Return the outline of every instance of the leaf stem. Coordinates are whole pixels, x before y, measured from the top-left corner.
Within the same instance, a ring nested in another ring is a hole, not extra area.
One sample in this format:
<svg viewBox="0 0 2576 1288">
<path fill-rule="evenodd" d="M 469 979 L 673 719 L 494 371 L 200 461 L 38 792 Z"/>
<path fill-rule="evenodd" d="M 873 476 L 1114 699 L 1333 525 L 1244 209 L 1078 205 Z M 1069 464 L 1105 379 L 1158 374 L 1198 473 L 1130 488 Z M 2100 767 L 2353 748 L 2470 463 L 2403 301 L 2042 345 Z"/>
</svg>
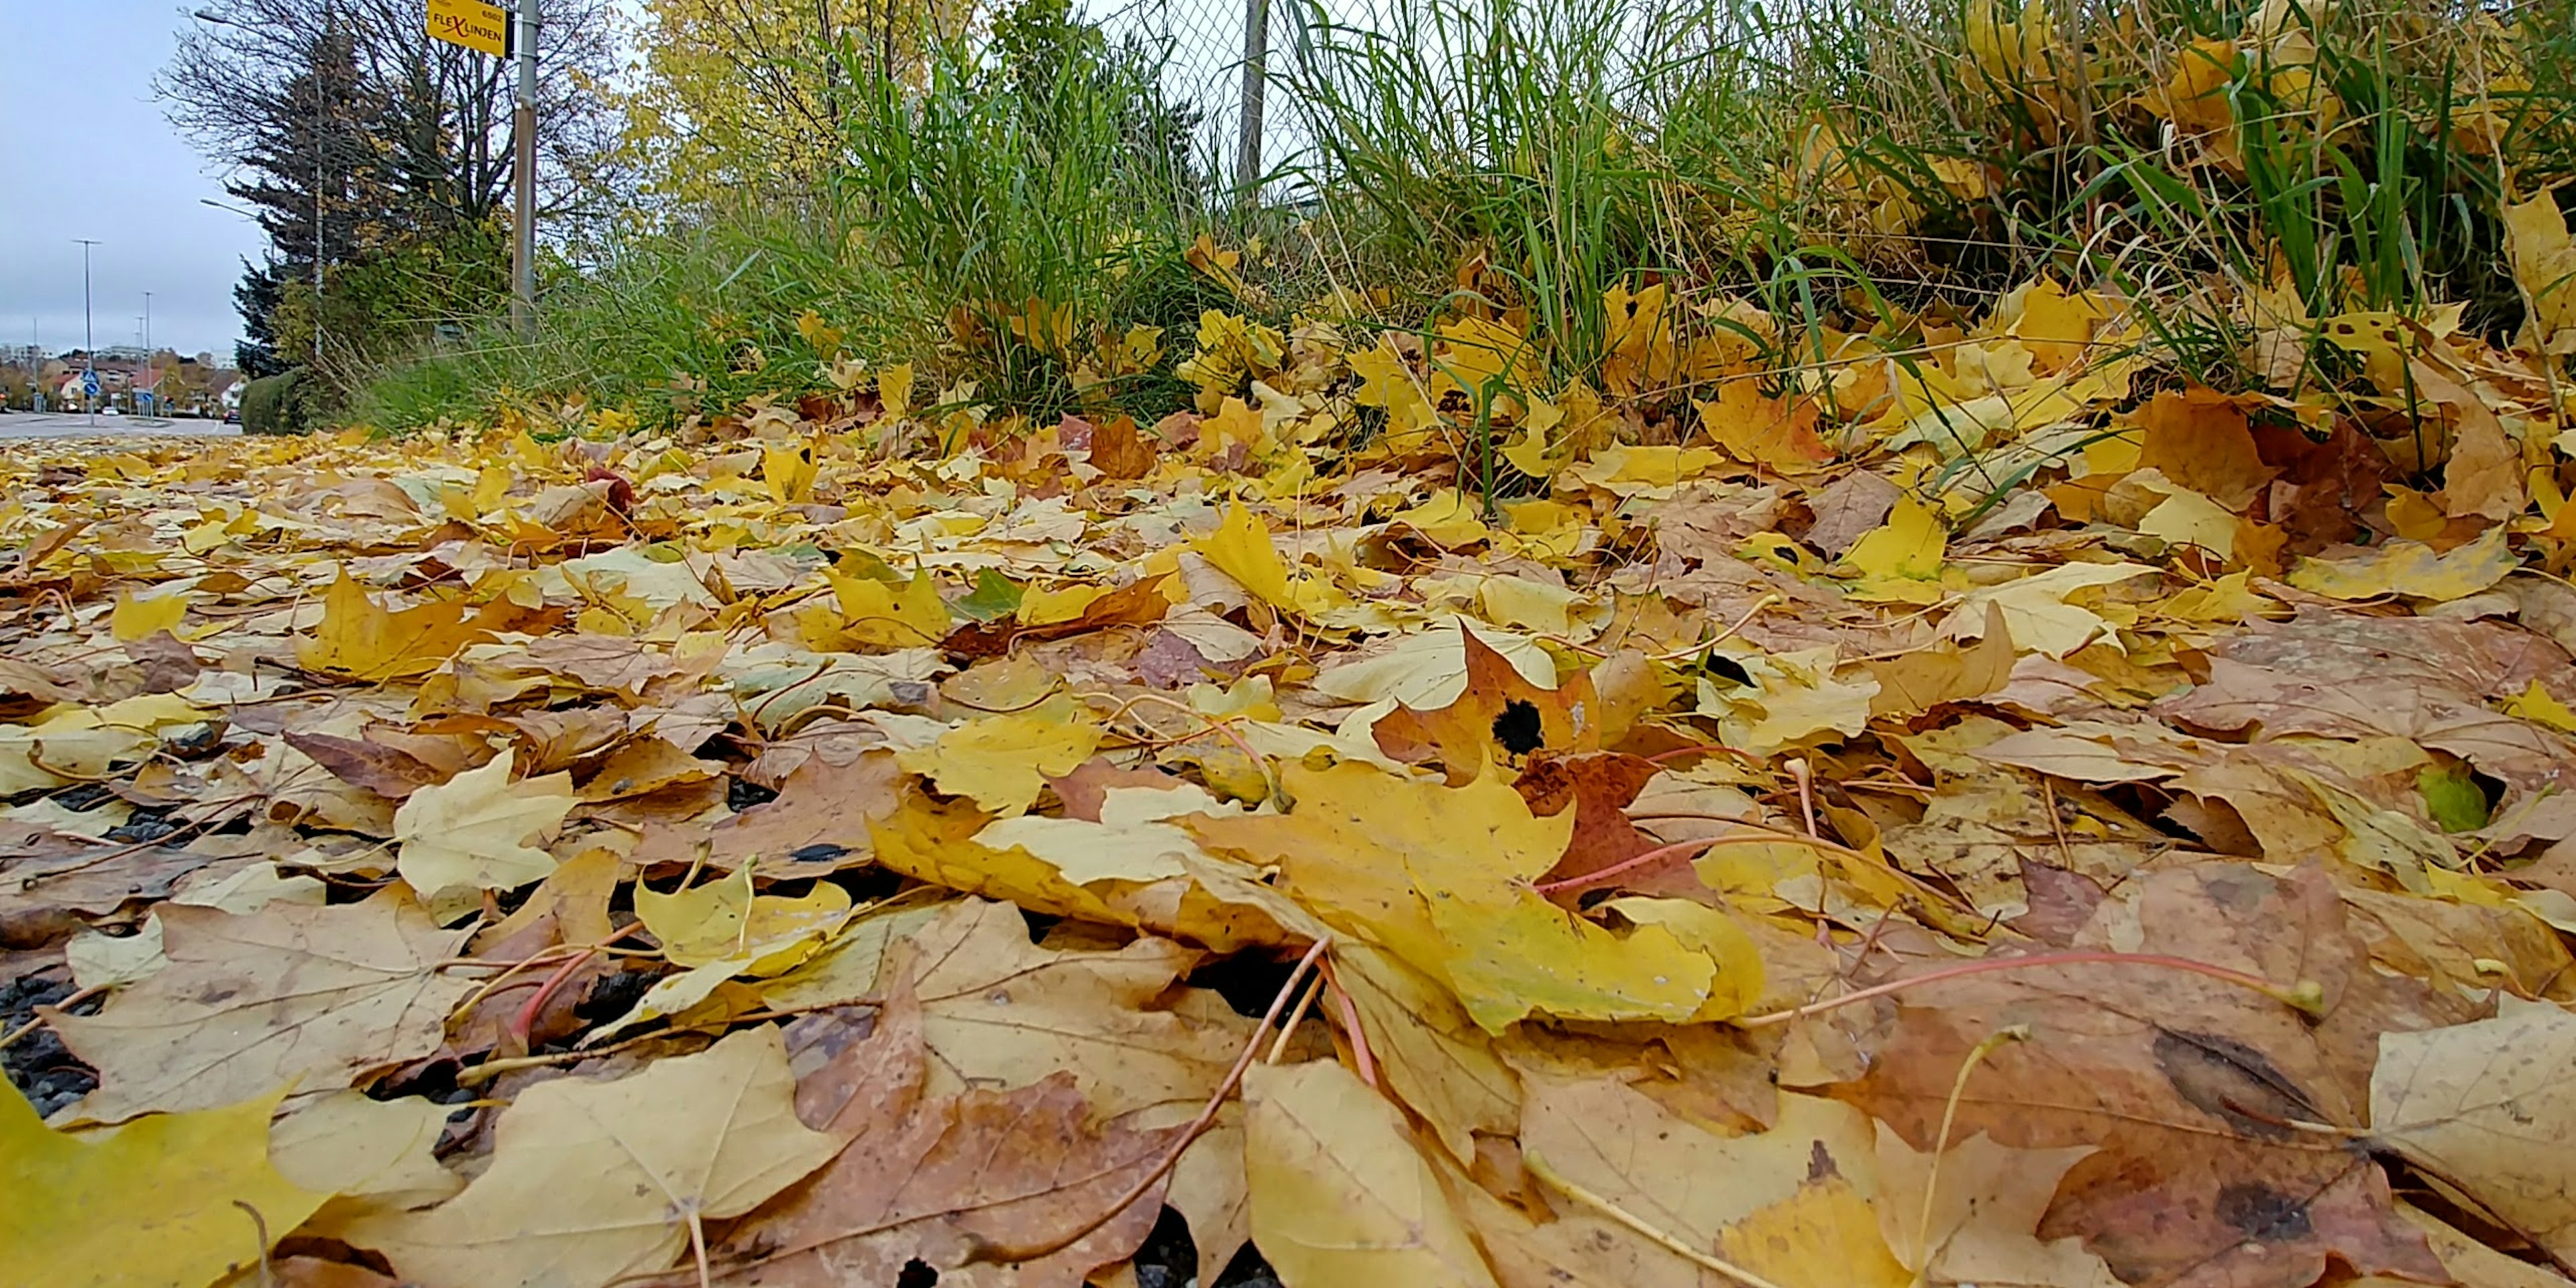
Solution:
<svg viewBox="0 0 2576 1288">
<path fill-rule="evenodd" d="M 1831 999 L 1779 1012 L 1737 1018 L 1730 1023 L 1749 1029 L 1781 1024 L 1924 985 L 1963 977 L 2038 967 L 2082 964 L 2137 965 L 2184 971 L 2255 991 L 2312 1018 L 2321 1016 L 2325 1005 L 2321 985 L 2305 979 L 2285 989 L 2251 974 L 2184 957 L 2111 951 L 2079 950 L 1968 962 L 1882 983 Z"/>
<path fill-rule="evenodd" d="M 1749 1288 L 1780 1288 L 1776 1283 L 1740 1266 L 1699 1250 L 1565 1177 L 1535 1151 L 1524 1148 L 1522 1165 L 1542 1182 L 1633 1231 L 1675 1255 L 1726 1276 Z"/>
<path fill-rule="evenodd" d="M 5 1049 L 36 1030 L 50 1024 L 52 1015 L 40 1014 L 0 1037 L 0 1049 Z M 62 1011 L 107 991 L 112 985 L 101 983 L 82 988 L 50 1005 L 49 1010 Z"/>
<path fill-rule="evenodd" d="M 1956 1111 L 1972 1073 L 1995 1050 L 2006 1043 L 2029 1040 L 2031 1028 L 2023 1024 L 1999 1029 L 1978 1043 L 1963 1060 L 1946 1102 L 1940 1128 L 1929 1161 L 1917 1226 L 1916 1251 L 1918 1262 L 1914 1267 L 1918 1283 L 1928 1282 L 1934 1252 L 1931 1245 L 1930 1232 L 1940 1171 L 1954 1127 Z"/>
<path fill-rule="evenodd" d="M 1232 1095 L 1263 1048 L 1263 1037 L 1282 1017 L 1292 999 L 1297 996 L 1308 970 L 1318 968 L 1331 941 L 1319 939 L 1305 952 L 1283 984 L 1224 1080 L 1209 1098 L 1198 1117 L 1184 1127 L 1154 1166 L 1115 1200 L 1103 1206 L 1100 1213 L 1068 1231 L 1028 1248 L 991 1249 L 976 1259 L 1022 1264 L 1046 1257 L 1069 1246 L 1110 1222 L 1163 1181 L 1192 1143 L 1214 1124 L 1227 1098 Z"/>
</svg>

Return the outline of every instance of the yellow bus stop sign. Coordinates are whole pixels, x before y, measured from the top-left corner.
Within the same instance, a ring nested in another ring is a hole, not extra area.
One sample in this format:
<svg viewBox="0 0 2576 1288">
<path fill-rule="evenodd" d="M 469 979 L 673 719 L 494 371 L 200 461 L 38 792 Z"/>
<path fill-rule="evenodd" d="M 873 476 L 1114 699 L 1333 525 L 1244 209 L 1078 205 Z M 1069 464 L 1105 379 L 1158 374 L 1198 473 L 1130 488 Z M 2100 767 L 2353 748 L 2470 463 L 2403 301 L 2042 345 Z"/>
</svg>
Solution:
<svg viewBox="0 0 2576 1288">
<path fill-rule="evenodd" d="M 508 10 L 479 0 L 427 0 L 426 31 L 431 37 L 500 58 L 506 58 L 511 52 L 511 22 Z"/>
</svg>

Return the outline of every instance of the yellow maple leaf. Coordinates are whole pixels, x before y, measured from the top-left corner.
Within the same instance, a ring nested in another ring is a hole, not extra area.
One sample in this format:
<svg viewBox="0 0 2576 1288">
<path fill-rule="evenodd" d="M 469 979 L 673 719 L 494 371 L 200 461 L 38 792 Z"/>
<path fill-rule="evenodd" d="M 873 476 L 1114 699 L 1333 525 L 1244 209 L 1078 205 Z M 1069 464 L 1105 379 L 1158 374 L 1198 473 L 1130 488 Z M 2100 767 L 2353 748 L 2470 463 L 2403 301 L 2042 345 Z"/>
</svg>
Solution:
<svg viewBox="0 0 2576 1288">
<path fill-rule="evenodd" d="M 1814 400 L 1793 395 L 1781 397 L 1765 396 L 1753 378 L 1737 378 L 1722 383 L 1717 399 L 1692 401 L 1708 436 L 1735 459 L 1783 474 L 1811 472 L 1833 458 L 1833 452 L 1817 434 L 1818 408 Z"/>
<path fill-rule="evenodd" d="M 2525 201 L 2503 205 L 2499 211 L 2505 226 L 2513 277 L 2528 298 L 2530 310 L 2520 341 L 2525 346 L 2552 354 L 2576 353 L 2576 245 L 2554 195 L 2544 192 Z"/>
<path fill-rule="evenodd" d="M 727 974 L 775 975 L 800 963 L 846 920 L 852 904 L 848 892 L 829 882 L 818 882 L 805 896 L 759 895 L 753 891 L 753 864 L 745 863 L 728 876 L 665 894 L 638 883 L 633 896 L 636 913 L 661 944 L 666 960 L 689 969 L 723 965 Z"/>
<path fill-rule="evenodd" d="M 837 625 L 848 643 L 861 647 L 918 648 L 936 644 L 947 635 L 952 617 L 928 574 L 918 574 L 896 585 L 872 577 L 852 576 L 833 571 L 826 574 L 842 618 Z"/>
<path fill-rule="evenodd" d="M 2335 599 L 2360 600 L 2395 595 L 2445 602 L 2466 597 L 2495 585 L 2518 565 L 2502 526 L 2493 527 L 2474 541 L 2443 553 L 2424 543 L 2399 539 L 2350 557 L 2334 559 L 2304 556 L 2285 578 L 2290 585 Z"/>
<path fill-rule="evenodd" d="M 383 608 L 344 571 L 324 595 L 324 615 L 312 636 L 296 640 L 297 662 L 308 670 L 339 672 L 371 681 L 422 675 L 436 668 L 463 646 L 489 638 L 489 632 L 467 620 L 467 605 L 460 601 L 435 601 L 396 611 Z"/>
<path fill-rule="evenodd" d="M 51 1131 L 15 1087 L 0 1087 L 0 1186 L 11 1198 L 0 1212 L 0 1241 L 13 1282 L 52 1285 L 207 1285 L 260 1258 L 266 1250 L 254 1232 L 264 1230 L 272 1243 L 299 1225 L 331 1196 L 301 1189 L 278 1173 L 269 1160 L 269 1120 L 285 1090 L 223 1108 L 136 1117 L 102 1140 Z M 254 1227 L 243 1209 L 257 1211 L 262 1223 Z"/>
<path fill-rule="evenodd" d="M 1242 585 L 1246 592 L 1275 608 L 1294 609 L 1296 600 L 1289 586 L 1287 566 L 1272 542 L 1270 530 L 1239 501 L 1229 506 L 1215 533 L 1190 541 L 1190 546 L 1215 567 Z"/>
<path fill-rule="evenodd" d="M 1280 1066 L 1255 1065 L 1245 1080 L 1244 1184 L 1251 1234 L 1289 1283 L 1401 1284 L 1411 1288 L 1494 1288 L 1497 1281 L 1433 1169 L 1413 1144 L 1413 1130 L 1392 1101 L 1332 1060 Z"/>
<path fill-rule="evenodd" d="M 1283 788 L 1296 805 L 1288 815 L 1186 820 L 1203 844 L 1234 849 L 1280 865 L 1287 890 L 1329 922 L 1379 943 L 1414 967 L 1448 983 L 1477 1023 L 1493 1032 L 1534 1013 L 1573 1019 L 1690 1019 L 1717 997 L 1759 994 L 1760 980 L 1733 981 L 1721 995 L 1711 984 L 1722 965 L 1699 946 L 1723 933 L 1703 920 L 1672 918 L 1684 931 L 1642 922 L 1623 933 L 1565 911 L 1529 884 L 1557 863 L 1573 830 L 1573 811 L 1537 818 L 1515 790 L 1488 777 L 1455 788 L 1432 780 L 1399 778 L 1367 764 L 1346 762 L 1320 770 L 1293 763 L 1281 770 Z M 1746 957 L 1729 949 L 1726 967 L 1739 968 Z"/>
<path fill-rule="evenodd" d="M 762 480 L 772 500 L 780 504 L 804 502 L 809 497 L 818 472 L 811 444 L 796 445 L 764 447 L 762 451 Z"/>
<path fill-rule="evenodd" d="M 1081 715 L 1069 699 L 1057 698 L 1029 711 L 974 720 L 950 729 L 929 746 L 908 749 L 898 754 L 897 763 L 904 769 L 930 779 L 944 794 L 967 796 L 986 811 L 1009 815 L 1025 811 L 1044 787 L 1046 777 L 1066 775 L 1089 758 L 1103 736 L 1100 727 Z"/>
<path fill-rule="evenodd" d="M 1431 361 L 1430 397 L 1435 405 L 1451 392 L 1464 394 L 1470 407 L 1483 405 L 1491 394 L 1496 414 L 1517 414 L 1519 396 L 1537 392 L 1542 364 L 1536 344 L 1514 328 L 1479 318 L 1464 318 L 1439 326 Z"/>
<path fill-rule="evenodd" d="M 1918 1281 L 1886 1245 L 1876 1211 L 1845 1176 L 1830 1174 L 1804 1183 L 1789 1197 L 1758 1210 L 1723 1232 L 1718 1249 L 1732 1261 L 1784 1288 L 1909 1288 Z"/>
<path fill-rule="evenodd" d="M 883 415 L 890 420 L 903 418 L 911 409 L 911 397 L 915 374 L 910 363 L 889 364 L 878 376 L 877 387 Z"/>
<path fill-rule="evenodd" d="M 1857 599 L 1922 604 L 1936 604 L 1943 596 L 1941 581 L 1946 535 L 1933 511 L 1910 497 L 1897 499 L 1885 524 L 1863 535 L 1844 555 L 1840 565 L 1857 579 L 1848 593 Z"/>
<path fill-rule="evenodd" d="M 2524 692 L 2513 698 L 2504 709 L 2506 714 L 2545 725 L 2563 732 L 2576 733 L 2576 713 L 2546 689 L 2535 678 Z"/>
<path fill-rule="evenodd" d="M 164 631 L 175 632 L 189 610 L 189 597 L 184 591 L 150 595 L 129 592 L 121 595 L 110 617 L 111 637 L 120 642 L 131 643 Z"/>
</svg>

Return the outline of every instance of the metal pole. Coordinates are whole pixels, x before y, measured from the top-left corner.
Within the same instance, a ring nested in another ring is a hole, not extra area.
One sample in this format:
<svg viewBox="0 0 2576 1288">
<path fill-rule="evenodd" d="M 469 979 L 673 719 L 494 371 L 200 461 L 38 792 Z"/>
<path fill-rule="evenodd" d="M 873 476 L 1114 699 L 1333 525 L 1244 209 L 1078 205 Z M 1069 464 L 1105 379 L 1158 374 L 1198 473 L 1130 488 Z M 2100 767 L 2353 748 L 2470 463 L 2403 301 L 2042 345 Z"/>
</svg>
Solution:
<svg viewBox="0 0 2576 1288">
<path fill-rule="evenodd" d="M 92 239 L 75 239 L 83 246 L 84 282 L 84 370 L 83 399 L 88 415 L 88 424 L 93 428 L 96 424 L 96 395 L 90 392 L 95 376 L 94 330 L 91 312 L 91 248 L 100 242 Z"/>
<path fill-rule="evenodd" d="M 1256 206 L 1261 175 L 1261 152 L 1264 129 L 1269 0 L 1246 0 L 1237 180 L 1246 209 Z"/>
<path fill-rule="evenodd" d="M 151 380 L 151 391 L 156 411 L 161 400 L 157 382 L 157 365 L 154 361 L 155 352 L 151 338 L 151 299 L 153 292 L 146 290 L 143 294 L 144 304 L 143 327 L 144 371 L 147 378 Z"/>
<path fill-rule="evenodd" d="M 535 136 L 537 77 L 536 47 L 539 29 L 539 0 L 518 0 L 516 32 L 518 83 L 512 126 L 513 144 L 514 234 L 512 320 L 515 329 L 527 333 L 534 323 L 534 269 L 536 202 L 536 159 Z"/>
</svg>

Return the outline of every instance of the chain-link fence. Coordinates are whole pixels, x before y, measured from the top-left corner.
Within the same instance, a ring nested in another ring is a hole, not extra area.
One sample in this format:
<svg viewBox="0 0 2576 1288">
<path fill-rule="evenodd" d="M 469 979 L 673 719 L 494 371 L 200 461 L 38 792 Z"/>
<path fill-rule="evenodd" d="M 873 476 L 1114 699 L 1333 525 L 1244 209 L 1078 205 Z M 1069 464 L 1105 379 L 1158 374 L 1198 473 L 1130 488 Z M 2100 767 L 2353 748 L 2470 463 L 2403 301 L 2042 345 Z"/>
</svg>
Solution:
<svg viewBox="0 0 2576 1288">
<path fill-rule="evenodd" d="M 1296 7 L 1305 0 L 1088 0 L 1086 14 L 1114 41 L 1131 41 L 1165 54 L 1164 91 L 1174 102 L 1190 104 L 1200 115 L 1198 153 L 1210 176 L 1248 187 L 1294 162 L 1304 139 L 1302 125 L 1288 100 L 1282 75 L 1291 52 L 1279 44 L 1302 19 Z"/>
</svg>

